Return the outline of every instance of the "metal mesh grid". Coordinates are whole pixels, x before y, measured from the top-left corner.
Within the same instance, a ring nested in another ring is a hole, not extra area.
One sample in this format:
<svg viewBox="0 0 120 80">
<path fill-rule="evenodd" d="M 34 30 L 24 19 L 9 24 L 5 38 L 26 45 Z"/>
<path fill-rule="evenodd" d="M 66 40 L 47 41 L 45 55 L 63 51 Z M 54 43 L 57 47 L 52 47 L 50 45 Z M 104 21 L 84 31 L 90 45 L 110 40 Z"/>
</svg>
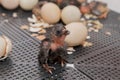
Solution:
<svg viewBox="0 0 120 80">
<path fill-rule="evenodd" d="M 94 80 L 120 80 L 120 67 L 119 69 L 120 63 L 120 35 L 119 37 L 120 33 L 120 22 L 119 24 L 120 18 L 119 20 L 120 14 L 118 14 L 114 12 L 110 12 L 109 16 L 107 20 L 103 20 L 102 22 L 104 23 L 104 28 L 98 33 L 92 33 L 88 34 L 91 36 L 90 42 L 91 41 L 96 45 L 94 45 L 92 49 L 92 47 L 87 49 L 84 49 L 84 53 L 83 51 L 81 51 L 82 55 L 83 53 L 85 54 L 89 54 L 85 56 L 80 58 L 79 52 L 77 52 L 78 56 L 77 57 L 74 57 L 77 60 L 76 63 L 76 67 L 81 71 L 85 72 L 86 75 L 90 75 L 88 76 L 90 77 Z M 105 35 L 105 32 L 107 31 L 111 32 L 112 35 L 111 36 Z M 80 59 L 77 59 L 76 58 L 78 57 Z M 93 50 L 96 49 L 95 51 Z"/>
<path fill-rule="evenodd" d="M 25 19 L 23 19 L 29 16 L 21 16 L 17 18 L 14 19 L 11 15 L 12 15 L 12 13 L 11 11 L 9 12 L 5 10 L 1 10 L 2 13 L 6 12 L 5 13 L 8 15 L 4 17 L 2 16 L 1 15 L 0 22 L 0 34 L 3 34 L 7 36 L 12 40 L 13 44 L 13 49 L 9 56 L 6 60 L 2 61 L 0 61 L 0 80 L 81 80 L 79 79 L 86 80 L 90 80 L 89 78 L 82 73 L 76 70 L 72 69 L 57 67 L 57 69 L 55 70 L 53 75 L 51 75 L 44 71 L 43 68 L 40 67 L 38 63 L 38 55 L 40 48 L 39 50 L 40 45 L 39 41 L 32 37 L 27 33 L 19 29 L 20 25 L 24 24 L 24 20 L 28 21 Z M 26 12 L 25 14 L 27 14 Z M 19 13 L 19 10 L 18 11 Z"/>
<path fill-rule="evenodd" d="M 5 60 L 6 61 L 1 61 L 0 64 L 0 80 L 81 80 L 79 79 L 85 80 L 89 80 L 89 78 L 85 76 L 85 75 L 78 71 L 73 69 L 68 69 L 57 67 L 57 69 L 54 73 L 53 75 L 50 75 L 41 68 L 38 63 L 38 54 L 40 49 L 39 48 L 40 44 L 35 40 L 31 37 L 27 35 L 26 34 L 22 35 L 13 36 L 14 33 L 13 32 L 17 33 L 18 32 L 18 28 L 13 28 L 11 27 L 10 31 L 8 27 L 10 27 L 10 25 L 9 23 L 5 23 L 4 25 L 6 24 L 8 25 L 3 27 L 3 25 L 0 26 L 0 31 L 4 31 L 3 30 L 5 31 L 0 33 L 7 35 L 9 33 L 11 33 L 7 36 L 11 39 L 12 39 L 13 43 L 13 50 L 9 56 L 10 57 Z M 19 31 L 19 34 L 23 34 L 24 33 Z M 23 40 L 19 37 L 25 37 L 22 39 L 26 39 L 24 40 Z"/>
<path fill-rule="evenodd" d="M 75 58 L 76 61 L 77 60 L 80 58 L 83 58 L 83 56 L 87 56 L 92 54 L 103 49 L 104 48 L 113 44 L 119 42 L 120 38 L 120 36 L 115 36 L 120 34 L 118 33 L 120 32 L 119 29 L 120 29 L 119 24 L 119 19 L 118 21 L 119 14 L 116 13 L 112 11 L 110 11 L 110 15 L 109 13 L 107 20 L 102 20 L 102 21 L 104 24 L 104 28 L 98 33 L 93 32 L 89 33 L 89 36 L 92 38 L 89 40 L 87 40 L 93 43 L 95 45 L 93 46 L 88 48 L 76 47 L 76 50 L 77 52 L 69 57 L 70 58 L 70 62 L 73 63 Z M 18 27 L 19 27 L 24 24 L 28 24 L 26 19 L 23 19 L 19 20 L 10 20 L 10 23 Z M 108 31 L 112 33 L 112 36 L 105 35 L 105 31 L 106 32 Z M 28 31 L 24 30 L 25 32 L 29 33 Z M 11 22 L 13 21 L 16 23 Z M 27 15 L 26 17 L 28 17 Z"/>
<path fill-rule="evenodd" d="M 22 41 L 24 41 L 30 38 L 23 33 L 20 32 L 22 31 L 20 31 L 14 27 L 15 26 L 10 24 L 7 22 L 3 22 L 5 23 L 1 23 L 0 26 L 0 33 L 4 34 L 9 37 L 10 37 L 10 40 L 11 38 L 14 43 L 18 43 Z"/>
<path fill-rule="evenodd" d="M 31 13 L 29 12 L 22 11 L 18 9 L 17 9 L 14 11 L 8 11 L 1 8 L 0 7 L 0 11 L 1 13 L 5 13 L 8 15 L 4 17 L 0 15 L 0 34 L 4 34 L 9 37 L 12 41 L 14 46 L 13 47 L 13 51 L 10 53 L 12 53 L 4 62 L 0 62 L 0 80 L 120 80 L 120 76 L 119 78 L 120 72 L 120 67 L 119 69 L 120 63 L 120 44 L 120 22 L 120 14 L 110 11 L 110 14 L 109 14 L 107 19 L 102 21 L 104 24 L 104 28 L 98 33 L 93 32 L 89 33 L 91 39 L 87 41 L 91 41 L 94 45 L 91 47 L 85 48 L 78 46 L 79 47 L 75 47 L 76 51 L 74 54 L 70 55 L 66 55 L 66 59 L 71 63 L 74 63 L 77 70 L 75 69 L 62 68 L 58 67 L 57 68 L 53 75 L 48 74 L 39 66 L 37 57 L 39 50 L 39 45 L 40 47 L 39 41 L 38 41 L 32 37 L 29 36 L 29 32 L 20 30 L 19 27 L 24 24 L 28 24 L 27 21 L 27 17 L 31 16 Z M 18 14 L 18 18 L 13 18 L 12 15 L 13 12 L 17 12 Z M 105 35 L 105 32 L 107 31 L 111 32 L 112 35 L 111 36 Z M 6 21 L 7 19 L 8 21 L 8 22 Z"/>
<path fill-rule="evenodd" d="M 120 75 L 119 77 L 120 73 L 120 68 L 116 67 L 108 66 L 110 67 L 106 66 L 94 65 L 80 65 L 78 66 L 77 66 L 80 71 L 82 70 L 82 71 L 86 73 L 87 76 L 88 74 L 90 78 L 91 76 L 91 80 L 120 80 Z"/>
</svg>

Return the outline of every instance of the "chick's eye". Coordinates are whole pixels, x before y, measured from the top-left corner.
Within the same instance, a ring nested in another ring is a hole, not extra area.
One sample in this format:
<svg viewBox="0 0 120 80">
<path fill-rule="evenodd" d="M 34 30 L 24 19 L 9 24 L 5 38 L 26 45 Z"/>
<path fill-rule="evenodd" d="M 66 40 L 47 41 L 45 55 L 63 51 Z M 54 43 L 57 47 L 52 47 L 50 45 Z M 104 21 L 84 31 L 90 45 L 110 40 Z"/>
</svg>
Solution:
<svg viewBox="0 0 120 80">
<path fill-rule="evenodd" d="M 60 31 L 55 32 L 58 34 L 60 34 Z"/>
</svg>

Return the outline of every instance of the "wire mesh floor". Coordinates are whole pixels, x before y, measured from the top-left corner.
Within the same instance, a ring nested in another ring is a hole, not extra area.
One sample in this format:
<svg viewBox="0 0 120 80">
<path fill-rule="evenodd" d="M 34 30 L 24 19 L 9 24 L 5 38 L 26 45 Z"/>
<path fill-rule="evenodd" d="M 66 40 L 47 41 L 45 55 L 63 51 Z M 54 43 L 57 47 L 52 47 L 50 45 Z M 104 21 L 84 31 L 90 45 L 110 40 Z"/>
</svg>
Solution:
<svg viewBox="0 0 120 80">
<path fill-rule="evenodd" d="M 104 28 L 97 33 L 93 32 L 90 32 L 89 35 L 92 39 L 88 40 L 94 44 L 92 47 L 84 48 L 80 46 L 75 47 L 76 51 L 71 55 L 65 55 L 68 62 L 75 65 L 75 68 L 70 68 L 66 67 L 62 68 L 55 65 L 58 68 L 53 72 L 55 73 L 51 75 L 46 72 L 39 66 L 38 61 L 38 54 L 40 45 L 40 41 L 32 37 L 31 37 L 29 32 L 24 30 L 24 31 L 20 29 L 20 26 L 24 24 L 28 24 L 27 20 L 28 19 L 26 18 L 31 16 L 31 12 L 26 12 L 19 9 L 13 10 L 15 11 L 8 11 L 1 8 L 0 9 L 0 13 L 4 13 L 8 14 L 4 17 L 0 14 L 0 34 L 4 34 L 10 38 L 12 40 L 13 44 L 13 49 L 11 53 L 8 58 L 4 61 L 0 61 L 0 80 L 120 80 L 120 54 L 120 14 L 116 13 L 117 12 L 110 11 L 110 12 L 107 19 L 106 20 L 102 20 L 103 25 L 104 23 Z M 13 12 L 17 12 L 18 14 L 18 18 L 13 18 L 12 15 Z M 105 32 L 111 32 L 111 36 L 106 35 Z"/>
</svg>

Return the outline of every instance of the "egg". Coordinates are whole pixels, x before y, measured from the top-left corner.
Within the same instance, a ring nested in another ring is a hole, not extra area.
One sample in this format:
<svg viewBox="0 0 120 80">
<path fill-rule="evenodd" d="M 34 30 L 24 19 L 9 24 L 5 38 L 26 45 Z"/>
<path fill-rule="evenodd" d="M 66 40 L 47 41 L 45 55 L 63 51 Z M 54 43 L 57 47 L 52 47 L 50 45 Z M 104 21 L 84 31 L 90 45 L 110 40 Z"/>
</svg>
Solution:
<svg viewBox="0 0 120 80">
<path fill-rule="evenodd" d="M 34 6 L 38 3 L 39 0 L 20 0 L 20 7 L 25 10 L 32 10 Z"/>
<path fill-rule="evenodd" d="M 53 24 L 57 23 L 60 19 L 61 12 L 60 9 L 56 4 L 50 2 L 45 4 L 41 7 L 41 16 L 45 22 L 50 23 L 48 24 Z"/>
<path fill-rule="evenodd" d="M 0 36 L 0 60 L 2 60 L 8 57 L 8 53 L 12 50 L 12 45 L 11 40 L 7 37 L 3 35 L 4 36 Z"/>
<path fill-rule="evenodd" d="M 77 7 L 73 5 L 68 5 L 70 6 L 65 6 L 67 7 L 63 8 L 61 15 L 61 17 L 62 21 L 66 24 L 68 24 L 72 22 L 79 22 L 80 20 L 81 14 L 79 8 L 77 8 Z"/>
<path fill-rule="evenodd" d="M 75 22 L 71 23 L 65 26 L 68 31 L 70 31 L 70 34 L 65 38 L 65 42 L 69 45 L 67 46 L 77 46 L 82 44 L 85 40 L 88 34 L 88 32 L 87 28 L 83 23 L 79 22 Z"/>
<path fill-rule="evenodd" d="M 5 8 L 9 10 L 11 10 L 16 9 L 19 5 L 19 0 L 0 0 L 1 5 Z"/>
</svg>

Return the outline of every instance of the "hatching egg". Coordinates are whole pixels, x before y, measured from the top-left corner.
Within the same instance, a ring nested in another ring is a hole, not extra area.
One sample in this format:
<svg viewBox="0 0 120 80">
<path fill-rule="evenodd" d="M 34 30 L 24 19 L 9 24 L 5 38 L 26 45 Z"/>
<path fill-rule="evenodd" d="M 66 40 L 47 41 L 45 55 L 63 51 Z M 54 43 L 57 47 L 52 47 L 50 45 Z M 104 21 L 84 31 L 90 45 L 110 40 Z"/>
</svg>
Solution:
<svg viewBox="0 0 120 80">
<path fill-rule="evenodd" d="M 72 23 L 71 23 L 65 26 L 68 31 L 70 31 L 70 34 L 66 37 L 65 41 L 68 45 L 69 46 L 77 46 L 82 44 L 85 40 L 88 34 L 87 28 L 83 23 L 79 22 L 74 22 Z"/>
<path fill-rule="evenodd" d="M 81 14 L 79 8 L 77 8 L 77 7 L 73 5 L 68 5 L 70 6 L 65 6 L 67 7 L 63 8 L 61 15 L 61 17 L 62 21 L 66 24 L 68 24 L 72 22 L 79 22 L 80 20 Z"/>
<path fill-rule="evenodd" d="M 32 10 L 34 6 L 38 3 L 39 0 L 20 0 L 20 7 L 25 10 Z"/>
<path fill-rule="evenodd" d="M 7 9 L 10 10 L 16 9 L 19 5 L 19 0 L 0 0 L 2 6 Z"/>
<path fill-rule="evenodd" d="M 41 7 L 41 16 L 45 22 L 50 23 L 48 24 L 53 24 L 58 22 L 60 19 L 61 12 L 60 9 L 56 4 L 50 2 L 45 4 Z"/>
<path fill-rule="evenodd" d="M 7 37 L 3 35 L 4 36 L 0 36 L 0 60 L 2 60 L 6 58 L 7 58 L 8 54 L 12 49 L 12 45 L 11 40 Z"/>
</svg>

